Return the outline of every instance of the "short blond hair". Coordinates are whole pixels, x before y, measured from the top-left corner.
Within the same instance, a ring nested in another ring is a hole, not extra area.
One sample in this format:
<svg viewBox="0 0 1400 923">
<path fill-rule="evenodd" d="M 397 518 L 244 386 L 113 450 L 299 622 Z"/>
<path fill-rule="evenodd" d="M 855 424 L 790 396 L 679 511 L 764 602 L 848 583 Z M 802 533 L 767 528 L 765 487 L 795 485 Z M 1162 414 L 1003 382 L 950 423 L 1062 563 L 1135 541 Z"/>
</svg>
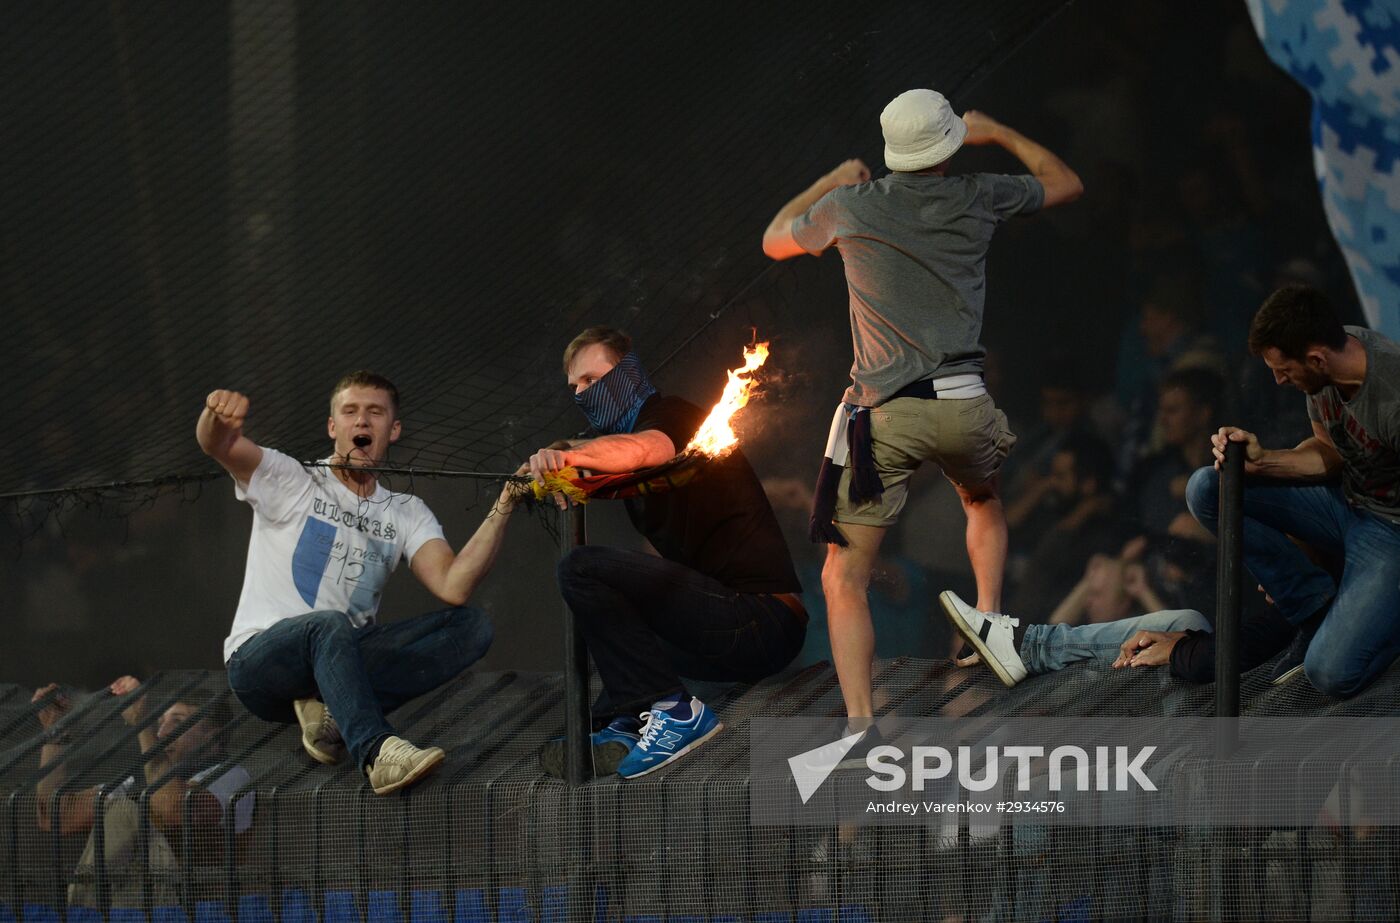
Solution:
<svg viewBox="0 0 1400 923">
<path fill-rule="evenodd" d="M 579 352 L 588 347 L 597 344 L 603 344 L 613 355 L 614 362 L 618 362 L 631 351 L 631 337 L 621 330 L 608 326 L 594 326 L 586 329 L 577 335 L 567 346 L 563 355 L 563 368 L 566 376 L 569 372 L 570 366 Z"/>
<path fill-rule="evenodd" d="M 390 380 L 383 376 L 368 370 L 358 370 L 349 373 L 342 377 L 333 388 L 330 397 L 330 413 L 334 416 L 336 399 L 341 392 L 350 387 L 365 387 L 383 390 L 389 394 L 394 415 L 397 419 L 399 412 L 399 393 L 397 388 Z"/>
</svg>

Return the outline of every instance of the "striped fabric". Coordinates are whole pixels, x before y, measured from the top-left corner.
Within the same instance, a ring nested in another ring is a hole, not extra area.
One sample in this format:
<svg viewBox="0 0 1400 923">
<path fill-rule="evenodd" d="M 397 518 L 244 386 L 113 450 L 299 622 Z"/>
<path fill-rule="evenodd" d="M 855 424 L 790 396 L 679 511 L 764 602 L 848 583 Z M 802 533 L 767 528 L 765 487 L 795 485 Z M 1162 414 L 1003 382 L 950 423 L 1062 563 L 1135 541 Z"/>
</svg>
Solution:
<svg viewBox="0 0 1400 923">
<path fill-rule="evenodd" d="M 587 418 L 593 429 L 602 434 L 630 433 L 644 402 L 656 392 L 635 352 L 628 352 L 616 366 L 581 393 L 575 394 L 574 399 Z"/>
</svg>

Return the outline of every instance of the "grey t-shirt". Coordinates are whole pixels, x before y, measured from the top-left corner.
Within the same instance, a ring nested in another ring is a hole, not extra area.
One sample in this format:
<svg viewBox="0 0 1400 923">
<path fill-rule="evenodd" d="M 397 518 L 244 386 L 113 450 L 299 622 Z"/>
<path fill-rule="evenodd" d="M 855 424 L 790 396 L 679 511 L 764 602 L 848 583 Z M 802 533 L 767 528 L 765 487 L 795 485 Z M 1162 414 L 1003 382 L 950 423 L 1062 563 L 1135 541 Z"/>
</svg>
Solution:
<svg viewBox="0 0 1400 923">
<path fill-rule="evenodd" d="M 1306 398 L 1310 419 L 1323 425 L 1343 460 L 1342 487 L 1349 502 L 1392 521 L 1400 522 L 1400 345 L 1367 328 L 1347 326 L 1346 331 L 1360 341 L 1367 353 L 1367 372 L 1361 386 L 1349 401 L 1343 399 L 1334 385 Z"/>
<path fill-rule="evenodd" d="M 875 181 L 832 190 L 792 223 L 793 238 L 805 251 L 817 255 L 835 243 L 843 258 L 849 290 L 854 359 L 846 403 L 874 407 L 914 380 L 981 372 L 986 351 L 980 344 L 985 292 L 985 258 L 994 230 L 1006 218 L 1037 211 L 1043 203 L 1044 189 L 1035 177 L 976 174 L 950 177 L 897 172 Z"/>
</svg>

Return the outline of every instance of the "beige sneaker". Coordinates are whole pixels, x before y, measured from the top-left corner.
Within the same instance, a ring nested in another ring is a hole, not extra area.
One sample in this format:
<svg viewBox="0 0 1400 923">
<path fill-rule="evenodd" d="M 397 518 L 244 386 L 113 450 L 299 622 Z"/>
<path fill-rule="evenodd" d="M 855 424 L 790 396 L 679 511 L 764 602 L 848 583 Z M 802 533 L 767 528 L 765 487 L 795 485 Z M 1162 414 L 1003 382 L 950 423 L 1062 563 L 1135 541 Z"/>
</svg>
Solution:
<svg viewBox="0 0 1400 923">
<path fill-rule="evenodd" d="M 326 765 L 336 765 L 346 756 L 346 746 L 337 724 L 326 706 L 319 699 L 301 699 L 294 702 L 294 710 L 302 731 L 302 743 L 307 753 L 314 759 Z"/>
<path fill-rule="evenodd" d="M 370 783 L 376 794 L 384 795 L 413 784 L 436 768 L 445 758 L 445 752 L 437 747 L 421 749 L 395 735 L 384 740 L 373 763 L 366 771 Z"/>
</svg>

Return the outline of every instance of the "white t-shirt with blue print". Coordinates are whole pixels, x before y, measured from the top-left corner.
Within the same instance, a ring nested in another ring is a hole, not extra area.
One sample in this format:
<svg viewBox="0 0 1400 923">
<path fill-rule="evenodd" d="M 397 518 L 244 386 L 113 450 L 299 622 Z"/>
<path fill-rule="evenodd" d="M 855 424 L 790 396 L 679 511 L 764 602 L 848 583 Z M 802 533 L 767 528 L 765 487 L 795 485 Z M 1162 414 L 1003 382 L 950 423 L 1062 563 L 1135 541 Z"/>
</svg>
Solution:
<svg viewBox="0 0 1400 923">
<path fill-rule="evenodd" d="M 373 495 L 362 499 L 342 484 L 329 468 L 308 468 L 285 454 L 264 447 L 262 460 L 247 484 L 235 481 L 235 495 L 253 508 L 254 516 L 243 587 L 231 630 L 223 645 L 225 663 L 245 640 L 283 619 L 321 610 L 346 611 L 357 628 L 373 622 L 387 578 L 403 559 L 410 559 L 428 541 L 445 538 L 442 528 L 424 502 L 413 495 L 392 492 L 377 484 Z"/>
</svg>

